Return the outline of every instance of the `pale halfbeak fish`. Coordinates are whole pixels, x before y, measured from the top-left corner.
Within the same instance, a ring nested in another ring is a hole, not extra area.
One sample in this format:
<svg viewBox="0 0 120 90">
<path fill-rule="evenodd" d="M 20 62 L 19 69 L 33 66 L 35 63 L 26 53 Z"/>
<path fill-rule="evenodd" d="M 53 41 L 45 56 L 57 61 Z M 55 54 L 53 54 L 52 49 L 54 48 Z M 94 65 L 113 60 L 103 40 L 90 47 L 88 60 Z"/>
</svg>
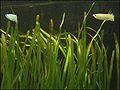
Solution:
<svg viewBox="0 0 120 90">
<path fill-rule="evenodd" d="M 18 22 L 17 19 L 17 15 L 13 14 L 5 14 L 6 18 L 10 20 L 11 21 L 15 21 L 17 23 Z"/>
<path fill-rule="evenodd" d="M 100 20 L 113 21 L 114 21 L 114 15 L 112 14 L 103 14 L 99 13 L 101 14 L 93 14 L 93 18 L 94 17 L 99 20 Z"/>
</svg>

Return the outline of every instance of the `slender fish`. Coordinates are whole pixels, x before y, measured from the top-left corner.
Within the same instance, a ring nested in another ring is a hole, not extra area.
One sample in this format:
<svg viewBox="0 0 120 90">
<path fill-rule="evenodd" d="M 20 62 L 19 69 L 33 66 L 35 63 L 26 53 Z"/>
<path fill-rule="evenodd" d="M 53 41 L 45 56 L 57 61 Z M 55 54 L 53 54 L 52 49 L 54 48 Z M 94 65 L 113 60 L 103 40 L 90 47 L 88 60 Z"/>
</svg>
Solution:
<svg viewBox="0 0 120 90">
<path fill-rule="evenodd" d="M 114 15 L 112 14 L 103 14 L 99 13 L 101 14 L 93 14 L 93 18 L 94 17 L 99 20 L 100 20 L 113 21 L 114 21 Z"/>
<path fill-rule="evenodd" d="M 5 14 L 6 18 L 10 20 L 11 21 L 15 21 L 17 23 L 18 22 L 17 19 L 17 15 L 13 14 Z"/>
</svg>

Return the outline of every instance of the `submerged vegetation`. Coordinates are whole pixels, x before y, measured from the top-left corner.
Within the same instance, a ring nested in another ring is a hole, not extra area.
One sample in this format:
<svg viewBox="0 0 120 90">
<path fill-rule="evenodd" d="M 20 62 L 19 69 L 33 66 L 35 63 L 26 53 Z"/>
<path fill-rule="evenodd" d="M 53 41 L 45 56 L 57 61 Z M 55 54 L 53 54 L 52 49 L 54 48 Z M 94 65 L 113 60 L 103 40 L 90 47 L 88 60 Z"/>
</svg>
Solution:
<svg viewBox="0 0 120 90">
<path fill-rule="evenodd" d="M 0 40 L 1 56 L 0 63 L 2 75 L 1 89 L 15 89 L 13 88 L 20 89 L 74 89 L 109 89 L 111 84 L 111 80 L 113 68 L 113 63 L 115 62 L 117 63 L 116 68 L 117 66 L 117 81 L 113 81 L 117 83 L 116 89 L 117 88 L 119 88 L 119 72 L 119 43 L 116 35 L 114 33 L 115 45 L 115 50 L 112 51 L 111 60 L 108 60 L 110 61 L 110 65 L 108 65 L 108 62 L 107 50 L 103 42 L 104 32 L 102 29 L 103 26 L 106 21 L 103 21 L 99 27 L 97 31 L 91 27 L 87 26 L 87 21 L 86 20 L 91 10 L 94 5 L 94 2 L 88 12 L 84 12 L 84 16 L 82 24 L 78 24 L 78 36 L 76 36 L 68 32 L 63 32 L 62 34 L 62 27 L 64 24 L 65 14 L 64 12 L 63 17 L 61 23 L 59 27 L 59 34 L 57 35 L 53 35 L 54 26 L 53 19 L 50 20 L 50 33 L 47 33 L 44 29 L 40 28 L 39 15 L 36 16 L 36 22 L 33 34 L 31 34 L 31 31 L 27 31 L 27 35 L 22 35 L 18 34 L 18 24 L 20 23 L 16 23 L 15 27 L 10 26 L 10 21 L 8 22 L 8 26 L 6 31 L 1 29 L 0 30 L 2 32 Z M 86 34 L 87 30 L 90 30 L 96 33 L 93 37 L 90 33 L 88 35 Z M 89 42 L 85 39 L 89 38 L 87 37 L 91 38 L 91 41 Z"/>
</svg>

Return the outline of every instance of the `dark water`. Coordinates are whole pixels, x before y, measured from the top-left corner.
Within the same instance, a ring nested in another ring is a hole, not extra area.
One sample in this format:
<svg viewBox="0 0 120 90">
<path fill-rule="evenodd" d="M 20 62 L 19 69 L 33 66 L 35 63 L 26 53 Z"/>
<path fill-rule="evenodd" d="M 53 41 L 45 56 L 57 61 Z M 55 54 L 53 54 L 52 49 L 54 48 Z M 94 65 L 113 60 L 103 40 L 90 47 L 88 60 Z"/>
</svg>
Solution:
<svg viewBox="0 0 120 90">
<path fill-rule="evenodd" d="M 54 26 L 55 30 L 54 32 L 58 32 L 58 30 L 61 20 L 62 16 L 64 12 L 66 13 L 65 22 L 63 26 L 63 32 L 66 31 L 72 32 L 72 33 L 76 32 L 77 28 L 77 24 L 78 22 L 82 22 L 83 18 L 83 13 L 84 11 L 88 11 L 93 2 L 85 1 L 87 2 L 79 1 L 53 1 L 55 2 L 48 0 L 50 1 L 31 1 L 27 2 L 21 1 L 1 1 L 1 17 L 0 28 L 5 29 L 6 29 L 7 21 L 7 20 L 4 15 L 7 13 L 13 13 L 12 10 L 17 14 L 18 18 L 19 25 L 19 29 L 20 33 L 26 33 L 27 30 L 30 29 L 34 28 L 35 22 L 35 18 L 38 13 L 40 15 L 40 19 L 41 27 L 47 31 L 48 33 L 49 31 L 49 22 L 51 18 L 52 18 L 54 22 Z M 114 43 L 113 32 L 115 32 L 119 38 L 119 12 L 119 1 L 112 1 L 108 0 L 110 1 L 100 1 L 96 2 L 87 19 L 87 25 L 95 29 L 98 29 L 102 21 L 96 20 L 92 15 L 95 13 L 108 13 L 110 10 L 115 16 L 115 21 L 113 22 L 106 22 L 103 27 L 105 34 L 104 41 L 106 46 L 108 46 L 108 54 L 109 58 L 111 57 L 111 53 L 114 48 Z M 115 77 L 112 77 L 112 80 L 116 81 L 116 80 L 115 76 L 116 72 L 115 70 L 114 73 L 113 73 Z M 116 83 L 112 83 L 112 88 L 116 87 Z"/>
</svg>

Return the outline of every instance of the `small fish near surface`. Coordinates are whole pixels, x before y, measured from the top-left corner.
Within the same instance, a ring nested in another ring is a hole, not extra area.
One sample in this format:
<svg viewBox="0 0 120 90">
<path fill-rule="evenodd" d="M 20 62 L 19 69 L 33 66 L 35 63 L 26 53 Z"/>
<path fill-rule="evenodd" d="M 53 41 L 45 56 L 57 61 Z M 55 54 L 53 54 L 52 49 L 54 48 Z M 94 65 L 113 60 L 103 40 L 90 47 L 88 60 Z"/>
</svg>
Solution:
<svg viewBox="0 0 120 90">
<path fill-rule="evenodd" d="M 112 14 L 105 14 L 99 13 L 101 14 L 93 14 L 93 18 L 94 17 L 99 20 L 100 20 L 113 21 L 114 21 L 114 15 Z"/>
<path fill-rule="evenodd" d="M 13 14 L 5 14 L 6 18 L 10 20 L 11 21 L 15 21 L 17 23 L 18 22 L 17 19 L 17 15 Z"/>
</svg>

